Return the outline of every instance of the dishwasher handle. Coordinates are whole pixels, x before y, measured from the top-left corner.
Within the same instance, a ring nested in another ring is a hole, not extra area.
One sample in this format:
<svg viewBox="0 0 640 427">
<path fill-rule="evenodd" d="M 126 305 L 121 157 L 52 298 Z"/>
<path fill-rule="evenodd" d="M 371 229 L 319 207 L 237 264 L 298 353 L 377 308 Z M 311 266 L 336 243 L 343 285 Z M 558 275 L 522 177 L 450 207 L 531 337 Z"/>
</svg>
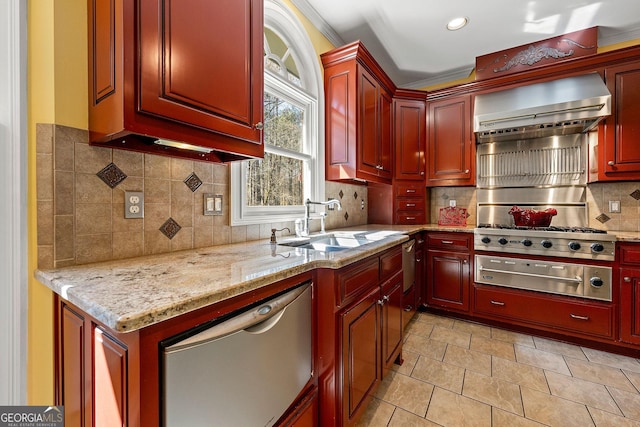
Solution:
<svg viewBox="0 0 640 427">
<path fill-rule="evenodd" d="M 263 333 L 275 326 L 282 316 L 287 307 L 292 303 L 310 287 L 312 283 L 307 283 L 275 298 L 266 301 L 249 310 L 240 313 L 226 320 L 185 339 L 164 348 L 164 353 L 173 353 L 193 348 L 225 337 L 238 332 L 245 330 L 249 333 L 256 334 Z"/>
</svg>

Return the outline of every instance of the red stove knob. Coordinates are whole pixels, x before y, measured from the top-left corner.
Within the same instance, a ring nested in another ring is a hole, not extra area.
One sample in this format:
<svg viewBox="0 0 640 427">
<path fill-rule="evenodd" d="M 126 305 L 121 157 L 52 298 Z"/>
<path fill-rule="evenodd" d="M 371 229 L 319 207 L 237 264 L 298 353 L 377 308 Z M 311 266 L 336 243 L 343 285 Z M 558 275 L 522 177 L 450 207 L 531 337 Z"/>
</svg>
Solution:
<svg viewBox="0 0 640 427">
<path fill-rule="evenodd" d="M 547 240 L 543 240 L 541 243 L 541 245 L 545 248 L 550 248 L 554 245 L 553 244 L 551 241 Z"/>
<path fill-rule="evenodd" d="M 596 253 L 605 251 L 604 250 L 604 245 L 600 243 L 593 243 L 591 246 L 591 248 L 592 252 L 596 252 Z"/>
<path fill-rule="evenodd" d="M 580 243 L 574 241 L 570 241 L 572 242 L 569 242 L 568 246 L 572 251 L 576 251 L 580 249 L 581 247 Z"/>
</svg>

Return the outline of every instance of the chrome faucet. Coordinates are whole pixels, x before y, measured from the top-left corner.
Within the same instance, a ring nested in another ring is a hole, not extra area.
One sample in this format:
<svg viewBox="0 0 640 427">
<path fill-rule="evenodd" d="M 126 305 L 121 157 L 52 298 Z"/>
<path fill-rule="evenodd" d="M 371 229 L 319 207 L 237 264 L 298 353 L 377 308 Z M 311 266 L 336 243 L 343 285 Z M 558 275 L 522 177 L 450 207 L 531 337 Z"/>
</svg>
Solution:
<svg viewBox="0 0 640 427">
<path fill-rule="evenodd" d="M 331 199 L 325 202 L 321 202 L 311 201 L 310 199 L 306 199 L 305 204 L 305 208 L 304 227 L 303 232 L 305 236 L 309 235 L 310 210 L 310 205 L 313 204 L 326 206 L 330 206 L 335 205 L 339 211 L 341 208 L 341 204 L 339 200 L 335 199 Z M 324 215 L 321 219 L 322 221 L 322 225 L 324 225 Z M 324 231 L 324 226 L 322 226 L 322 231 Z"/>
</svg>

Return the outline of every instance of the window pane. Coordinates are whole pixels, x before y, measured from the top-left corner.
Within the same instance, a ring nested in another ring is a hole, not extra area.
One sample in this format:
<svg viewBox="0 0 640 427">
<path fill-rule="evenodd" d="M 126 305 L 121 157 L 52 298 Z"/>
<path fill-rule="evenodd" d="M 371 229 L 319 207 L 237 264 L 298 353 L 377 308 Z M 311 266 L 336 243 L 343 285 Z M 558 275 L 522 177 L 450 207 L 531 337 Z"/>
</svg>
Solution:
<svg viewBox="0 0 640 427">
<path fill-rule="evenodd" d="M 247 206 L 291 206 L 303 204 L 303 172 L 304 162 L 302 161 L 269 153 L 265 153 L 264 159 L 251 160 L 247 163 L 246 174 Z"/>
<path fill-rule="evenodd" d="M 265 120 L 264 131 L 264 144 L 287 149 L 298 152 L 302 152 L 303 147 L 302 140 L 303 136 L 304 110 L 288 102 L 269 93 L 265 93 L 264 98 L 264 116 Z"/>
</svg>

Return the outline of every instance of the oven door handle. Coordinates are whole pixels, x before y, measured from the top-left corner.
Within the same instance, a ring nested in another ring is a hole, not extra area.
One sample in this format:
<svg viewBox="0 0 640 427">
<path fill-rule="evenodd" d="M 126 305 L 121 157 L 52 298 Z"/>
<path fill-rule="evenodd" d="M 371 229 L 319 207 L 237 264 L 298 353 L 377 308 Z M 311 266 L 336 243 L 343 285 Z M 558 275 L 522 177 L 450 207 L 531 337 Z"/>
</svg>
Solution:
<svg viewBox="0 0 640 427">
<path fill-rule="evenodd" d="M 580 277 L 572 278 L 565 278 L 556 276 L 544 275 L 530 273 L 509 271 L 493 269 L 484 268 L 482 265 L 477 268 L 481 271 L 496 273 L 510 274 L 514 275 L 527 276 L 564 281 L 578 283 L 582 283 L 582 279 Z"/>
</svg>

